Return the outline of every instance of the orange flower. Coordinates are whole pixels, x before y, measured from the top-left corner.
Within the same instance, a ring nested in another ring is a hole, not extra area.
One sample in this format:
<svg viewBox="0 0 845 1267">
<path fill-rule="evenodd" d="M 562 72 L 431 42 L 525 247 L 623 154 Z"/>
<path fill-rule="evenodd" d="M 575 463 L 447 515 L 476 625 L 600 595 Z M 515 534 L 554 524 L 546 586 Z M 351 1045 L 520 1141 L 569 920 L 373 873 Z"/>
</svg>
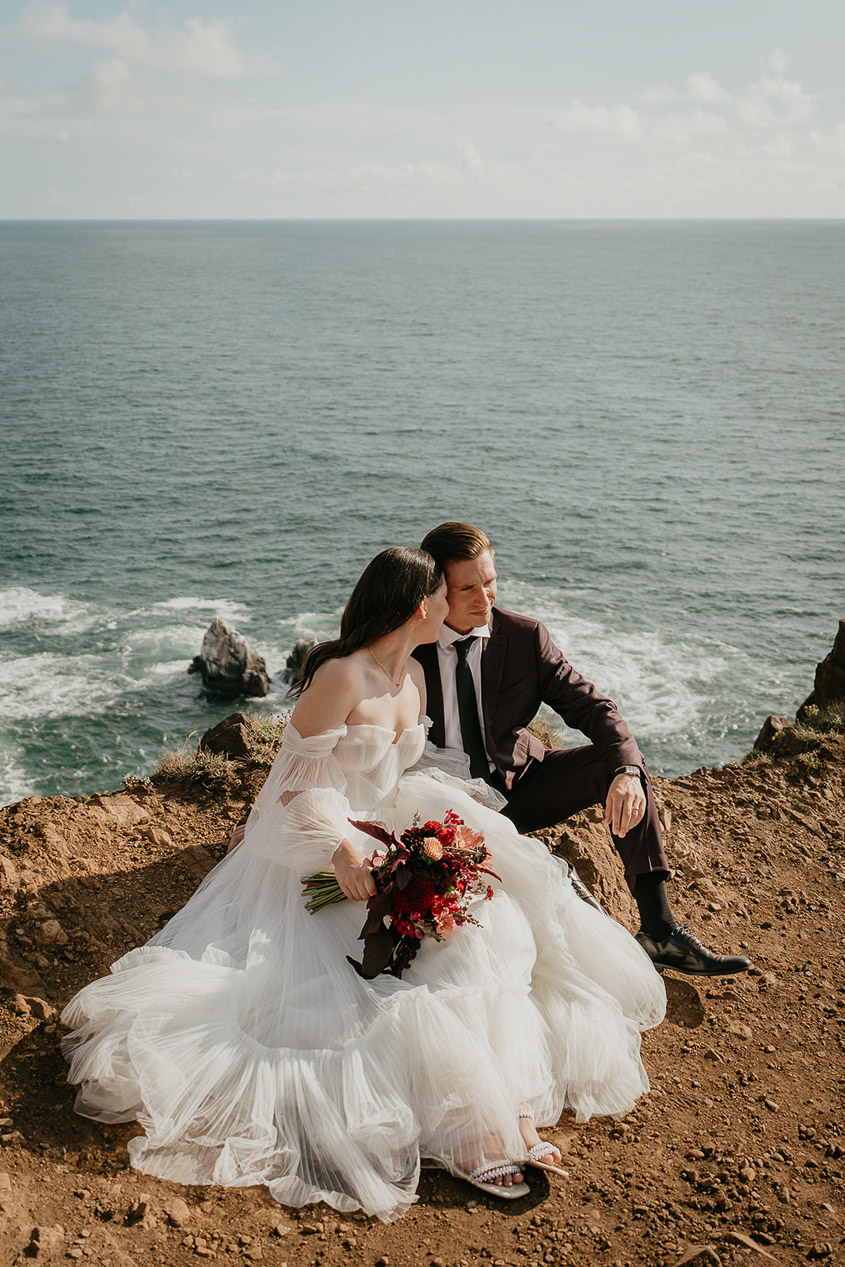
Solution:
<svg viewBox="0 0 845 1267">
<path fill-rule="evenodd" d="M 443 854 L 443 846 L 436 836 L 429 836 L 423 839 L 423 847 L 427 856 L 434 860 L 439 860 Z"/>
</svg>

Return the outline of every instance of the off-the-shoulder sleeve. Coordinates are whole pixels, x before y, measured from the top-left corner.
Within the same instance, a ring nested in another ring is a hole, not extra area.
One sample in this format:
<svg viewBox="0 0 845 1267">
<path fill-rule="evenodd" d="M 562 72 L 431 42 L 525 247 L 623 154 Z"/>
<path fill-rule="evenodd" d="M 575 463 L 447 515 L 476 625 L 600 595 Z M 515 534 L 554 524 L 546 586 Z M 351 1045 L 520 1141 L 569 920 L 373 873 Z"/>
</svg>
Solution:
<svg viewBox="0 0 845 1267">
<path fill-rule="evenodd" d="M 268 858 L 302 876 L 330 868 L 332 856 L 343 838 L 354 840 L 366 854 L 371 852 L 372 839 L 351 826 L 346 775 L 335 754 L 337 743 L 346 733 L 346 726 L 309 737 L 302 737 L 292 724 L 288 723 L 279 752 L 249 817 L 241 849 Z"/>
</svg>

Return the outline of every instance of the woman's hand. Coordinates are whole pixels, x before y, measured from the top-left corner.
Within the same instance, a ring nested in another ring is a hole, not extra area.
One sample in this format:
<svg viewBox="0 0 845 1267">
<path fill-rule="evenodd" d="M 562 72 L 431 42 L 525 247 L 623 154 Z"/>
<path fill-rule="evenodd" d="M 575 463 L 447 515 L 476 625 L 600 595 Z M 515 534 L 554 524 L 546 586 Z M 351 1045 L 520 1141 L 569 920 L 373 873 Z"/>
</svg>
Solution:
<svg viewBox="0 0 845 1267">
<path fill-rule="evenodd" d="M 246 828 L 246 824 L 239 824 L 232 831 L 227 851 L 227 855 L 233 851 L 243 840 Z"/>
<path fill-rule="evenodd" d="M 352 900 L 366 900 L 377 892 L 370 861 L 355 848 L 348 839 L 343 839 L 331 858 L 339 885 L 346 897 Z"/>
</svg>

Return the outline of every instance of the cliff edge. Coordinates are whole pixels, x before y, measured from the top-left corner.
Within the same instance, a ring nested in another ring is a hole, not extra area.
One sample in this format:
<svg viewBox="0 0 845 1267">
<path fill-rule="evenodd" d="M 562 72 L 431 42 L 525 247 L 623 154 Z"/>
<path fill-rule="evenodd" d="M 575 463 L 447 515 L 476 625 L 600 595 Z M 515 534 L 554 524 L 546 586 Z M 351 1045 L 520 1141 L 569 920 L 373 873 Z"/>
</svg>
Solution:
<svg viewBox="0 0 845 1267">
<path fill-rule="evenodd" d="M 568 1180 L 531 1172 L 532 1197 L 505 1209 L 438 1171 L 423 1172 L 418 1206 L 392 1227 L 318 1208 L 294 1212 L 276 1205 L 263 1189 L 186 1188 L 135 1173 L 127 1164 L 126 1145 L 137 1125 L 105 1127 L 77 1118 L 64 1074 L 56 1014 L 76 990 L 162 926 L 223 854 L 232 826 L 245 818 L 278 743 L 282 727 L 234 716 L 197 753 L 167 759 L 156 777 L 107 795 L 27 799 L 0 812 L 0 1263 L 76 1258 L 130 1267 L 147 1263 L 178 1267 L 201 1258 L 276 1264 L 351 1263 L 469 1267 L 475 1264 L 625 1264 L 842 1262 L 843 1258 L 845 946 L 845 736 L 834 726 L 795 724 L 782 730 L 773 750 L 736 765 L 655 783 L 674 867 L 672 894 L 677 911 L 713 949 L 745 953 L 756 963 L 752 974 L 700 982 L 666 973 L 670 1012 L 662 1028 L 645 1036 L 644 1055 L 653 1089 L 630 1116 L 578 1126 L 566 1117 L 548 1134 L 563 1151 Z M 597 812 L 587 812 L 542 835 L 550 847 L 568 857 L 614 916 L 636 929 L 619 866 Z"/>
</svg>

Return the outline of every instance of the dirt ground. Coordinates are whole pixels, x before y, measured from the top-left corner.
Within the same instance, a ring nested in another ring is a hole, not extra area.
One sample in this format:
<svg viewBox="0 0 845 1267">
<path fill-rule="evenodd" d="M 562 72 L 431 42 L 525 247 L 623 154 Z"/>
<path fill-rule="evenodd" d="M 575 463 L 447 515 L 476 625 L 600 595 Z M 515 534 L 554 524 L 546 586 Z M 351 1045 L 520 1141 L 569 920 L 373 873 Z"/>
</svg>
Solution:
<svg viewBox="0 0 845 1267">
<path fill-rule="evenodd" d="M 843 1223 L 845 978 L 843 969 L 845 849 L 845 738 L 838 735 L 794 755 L 657 782 L 671 857 L 678 870 L 671 889 L 676 910 L 713 949 L 745 953 L 755 961 L 753 973 L 701 982 L 667 973 L 668 1017 L 642 1044 L 653 1089 L 626 1118 L 576 1125 L 565 1118 L 545 1134 L 561 1147 L 569 1179 L 530 1171 L 531 1196 L 514 1203 L 497 1202 L 439 1171 L 424 1171 L 415 1208 L 395 1224 L 338 1215 L 324 1206 L 295 1211 L 278 1206 L 264 1189 L 185 1188 L 136 1173 L 128 1166 L 126 1144 L 138 1127 L 104 1127 L 76 1117 L 60 1054 L 56 1013 L 77 989 L 155 931 L 183 902 L 222 853 L 232 825 L 241 819 L 264 773 L 245 766 L 232 789 L 172 781 L 90 798 L 32 798 L 0 813 L 0 1264 L 76 1259 L 119 1267 L 193 1264 L 197 1258 L 295 1265 L 351 1263 L 386 1267 L 571 1264 L 672 1266 L 679 1263 L 845 1263 Z M 636 928 L 614 855 L 595 815 L 585 814 L 545 838 L 570 857 L 616 916 Z"/>
</svg>

